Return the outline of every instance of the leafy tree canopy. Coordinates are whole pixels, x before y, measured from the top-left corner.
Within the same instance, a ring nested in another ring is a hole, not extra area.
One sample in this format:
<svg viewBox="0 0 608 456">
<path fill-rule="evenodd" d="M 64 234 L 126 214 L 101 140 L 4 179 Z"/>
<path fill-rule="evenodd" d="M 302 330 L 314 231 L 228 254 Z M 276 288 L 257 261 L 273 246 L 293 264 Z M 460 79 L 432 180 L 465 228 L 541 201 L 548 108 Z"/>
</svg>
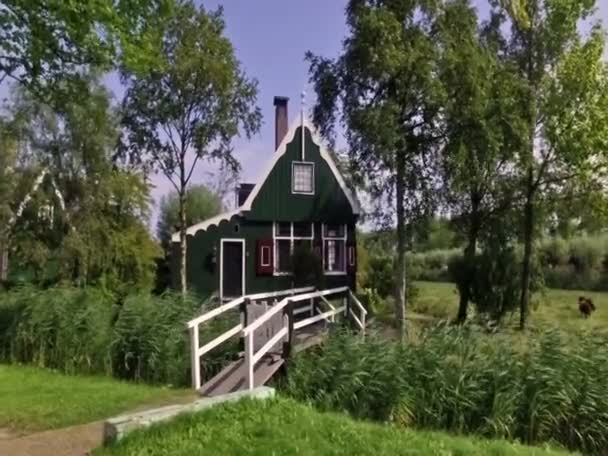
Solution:
<svg viewBox="0 0 608 456">
<path fill-rule="evenodd" d="M 159 37 L 155 33 L 154 23 L 162 22 L 172 9 L 173 0 L 102 0 L 84 1 L 62 0 L 4 0 L 0 6 L 0 82 L 8 77 L 16 80 L 47 101 L 51 101 L 61 92 L 64 96 L 72 90 L 87 87 L 79 76 L 92 68 L 109 70 L 117 66 L 118 61 L 134 70 L 140 71 L 159 63 L 153 50 Z"/>
<path fill-rule="evenodd" d="M 187 189 L 186 196 L 186 215 L 187 225 L 190 226 L 212 217 L 222 212 L 223 208 L 221 199 L 217 194 L 210 190 L 204 185 L 192 185 Z M 175 191 L 161 197 L 160 203 L 159 218 L 157 223 L 156 234 L 166 252 L 171 244 L 171 235 L 179 230 L 180 221 L 179 218 L 179 195 Z"/>
</svg>

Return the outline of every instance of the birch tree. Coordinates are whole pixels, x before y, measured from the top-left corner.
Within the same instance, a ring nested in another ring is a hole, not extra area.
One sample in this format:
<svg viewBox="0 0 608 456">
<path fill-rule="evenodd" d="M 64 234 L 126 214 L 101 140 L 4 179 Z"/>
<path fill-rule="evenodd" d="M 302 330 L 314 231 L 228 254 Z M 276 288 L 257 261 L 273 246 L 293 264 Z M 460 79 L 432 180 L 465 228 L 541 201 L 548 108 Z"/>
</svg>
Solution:
<svg viewBox="0 0 608 456">
<path fill-rule="evenodd" d="M 160 170 L 170 182 L 179 196 L 180 234 L 180 276 L 181 290 L 184 294 L 187 288 L 186 275 L 187 239 L 186 192 L 198 163 L 203 160 L 215 161 L 234 170 L 240 167 L 233 153 L 232 139 L 241 133 L 249 137 L 260 129 L 261 112 L 256 106 L 257 82 L 247 77 L 235 55 L 234 48 L 225 34 L 225 26 L 221 8 L 211 13 L 191 2 L 180 2 L 174 15 L 162 25 L 162 45 L 159 51 L 163 61 L 160 69 L 141 75 L 126 71 L 122 75 L 127 88 L 123 105 L 124 117 L 121 156 L 137 166 L 141 165 Z"/>
</svg>

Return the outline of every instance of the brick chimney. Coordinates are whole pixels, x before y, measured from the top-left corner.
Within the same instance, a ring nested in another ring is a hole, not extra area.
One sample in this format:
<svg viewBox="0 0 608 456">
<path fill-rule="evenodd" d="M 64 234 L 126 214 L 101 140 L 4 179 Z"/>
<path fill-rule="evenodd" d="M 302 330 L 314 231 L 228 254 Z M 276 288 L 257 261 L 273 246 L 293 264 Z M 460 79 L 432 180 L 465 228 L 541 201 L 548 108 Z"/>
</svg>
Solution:
<svg viewBox="0 0 608 456">
<path fill-rule="evenodd" d="M 288 97 L 284 97 L 274 96 L 275 116 L 275 151 L 284 138 L 287 132 L 288 126 Z"/>
</svg>

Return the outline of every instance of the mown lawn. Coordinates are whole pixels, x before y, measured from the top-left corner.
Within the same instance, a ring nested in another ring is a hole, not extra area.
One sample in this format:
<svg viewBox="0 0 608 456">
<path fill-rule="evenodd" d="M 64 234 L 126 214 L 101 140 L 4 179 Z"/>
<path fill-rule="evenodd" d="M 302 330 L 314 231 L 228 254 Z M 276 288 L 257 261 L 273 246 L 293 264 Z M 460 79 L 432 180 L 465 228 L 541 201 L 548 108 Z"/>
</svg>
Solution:
<svg viewBox="0 0 608 456">
<path fill-rule="evenodd" d="M 189 391 L 154 387 L 123 382 L 103 377 L 68 376 L 48 370 L 31 367 L 0 364 L 0 427 L 7 427 L 19 432 L 36 431 L 84 423 L 107 418 L 119 413 L 144 405 L 158 405 L 183 399 L 193 394 Z"/>
<path fill-rule="evenodd" d="M 557 325 L 565 329 L 575 329 L 608 328 L 608 293 L 573 290 L 567 290 L 547 289 L 544 295 L 537 295 L 533 297 L 533 305 L 530 321 L 532 325 L 540 323 Z M 443 318 L 454 318 L 457 312 L 458 300 L 458 294 L 454 285 L 450 283 L 430 282 L 415 282 L 420 292 L 416 302 L 413 306 L 414 313 Z M 592 298 L 598 310 L 588 319 L 582 319 L 578 309 L 578 299 L 581 295 Z M 513 323 L 518 322 L 519 315 L 513 315 Z"/>
<path fill-rule="evenodd" d="M 167 424 L 157 425 L 142 431 L 136 431 L 114 446 L 96 450 L 94 456 L 181 455 L 312 455 L 436 455 L 499 456 L 564 455 L 570 453 L 544 448 L 526 447 L 502 441 L 492 441 L 473 438 L 451 436 L 439 433 L 401 430 L 391 426 L 355 421 L 345 415 L 320 412 L 291 400 L 281 398 L 268 401 L 245 400 L 238 403 L 225 405 L 196 414 L 183 416 Z"/>
</svg>

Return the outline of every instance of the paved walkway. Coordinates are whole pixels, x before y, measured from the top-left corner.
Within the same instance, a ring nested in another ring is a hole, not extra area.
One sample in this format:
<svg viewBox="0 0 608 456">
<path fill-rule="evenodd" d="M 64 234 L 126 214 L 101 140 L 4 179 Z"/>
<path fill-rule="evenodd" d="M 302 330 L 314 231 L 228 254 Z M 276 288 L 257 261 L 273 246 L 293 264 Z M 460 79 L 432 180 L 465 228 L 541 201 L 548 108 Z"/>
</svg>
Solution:
<svg viewBox="0 0 608 456">
<path fill-rule="evenodd" d="M 11 438 L 4 440 L 0 440 L 0 455 L 5 456 L 83 456 L 88 455 L 90 451 L 102 445 L 103 441 L 103 421 L 37 433 L 15 438 Z"/>
</svg>

